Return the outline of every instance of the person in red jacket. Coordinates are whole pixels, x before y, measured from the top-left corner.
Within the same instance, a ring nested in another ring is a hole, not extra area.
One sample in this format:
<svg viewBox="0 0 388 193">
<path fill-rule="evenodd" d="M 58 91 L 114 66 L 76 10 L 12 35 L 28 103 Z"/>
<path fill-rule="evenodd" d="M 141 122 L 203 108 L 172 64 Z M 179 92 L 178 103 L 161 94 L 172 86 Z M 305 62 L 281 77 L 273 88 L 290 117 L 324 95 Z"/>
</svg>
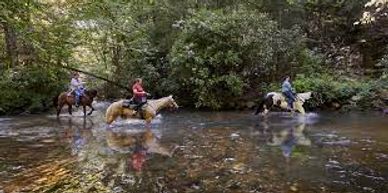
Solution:
<svg viewBox="0 0 388 193">
<path fill-rule="evenodd" d="M 135 115 L 137 112 L 141 107 L 143 105 L 147 102 L 147 96 L 151 95 L 150 94 L 144 91 L 143 87 L 142 86 L 142 80 L 141 78 L 137 78 L 136 77 L 135 82 L 132 87 L 133 95 L 133 100 L 137 105 L 133 114 Z"/>
</svg>

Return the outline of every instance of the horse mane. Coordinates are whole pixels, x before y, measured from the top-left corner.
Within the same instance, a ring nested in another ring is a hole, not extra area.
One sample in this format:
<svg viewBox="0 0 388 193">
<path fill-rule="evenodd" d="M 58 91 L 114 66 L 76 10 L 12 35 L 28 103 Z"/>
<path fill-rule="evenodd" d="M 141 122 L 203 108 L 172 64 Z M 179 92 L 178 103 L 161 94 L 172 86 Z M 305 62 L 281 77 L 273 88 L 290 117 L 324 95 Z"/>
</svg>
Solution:
<svg viewBox="0 0 388 193">
<path fill-rule="evenodd" d="M 174 99 L 173 98 L 171 94 L 170 96 L 164 97 L 158 99 L 150 100 L 147 102 L 152 106 L 154 106 L 152 107 L 158 110 L 156 111 L 158 111 L 166 105 L 170 103 L 176 104 Z M 156 107 L 155 106 L 155 105 L 160 105 Z"/>
<path fill-rule="evenodd" d="M 95 89 L 89 89 L 91 90 L 87 90 L 86 89 L 85 94 L 92 98 L 93 98 L 97 96 L 97 90 Z"/>
<path fill-rule="evenodd" d="M 301 101 L 302 99 L 302 102 L 304 102 L 309 99 L 311 98 L 312 92 L 310 91 L 308 92 L 302 93 L 298 93 L 297 96 Z"/>
<path fill-rule="evenodd" d="M 158 99 L 154 99 L 148 100 L 149 102 L 154 101 L 161 101 L 165 100 L 170 101 L 175 101 L 172 96 L 172 95 L 164 97 Z"/>
</svg>

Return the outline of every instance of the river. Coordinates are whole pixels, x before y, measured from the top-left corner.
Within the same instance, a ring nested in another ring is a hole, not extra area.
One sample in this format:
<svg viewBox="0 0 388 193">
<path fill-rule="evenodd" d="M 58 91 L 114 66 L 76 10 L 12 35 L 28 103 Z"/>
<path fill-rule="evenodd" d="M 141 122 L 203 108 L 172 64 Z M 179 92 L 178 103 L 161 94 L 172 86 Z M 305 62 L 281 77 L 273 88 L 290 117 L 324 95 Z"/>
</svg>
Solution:
<svg viewBox="0 0 388 193">
<path fill-rule="evenodd" d="M 132 120 L 118 121 L 113 128 L 108 128 L 103 120 L 103 108 L 84 120 L 78 111 L 73 117 L 63 114 L 58 119 L 53 115 L 37 115 L 0 118 L 0 192 L 182 192 L 374 192 L 379 193 L 388 192 L 388 116 L 375 112 L 354 112 L 345 114 L 333 112 L 309 113 L 305 116 L 291 115 L 287 113 L 272 113 L 266 118 L 258 117 L 247 111 L 237 112 L 194 112 L 188 111 L 164 112 L 155 119 L 150 127 L 145 127 L 142 121 Z"/>
</svg>

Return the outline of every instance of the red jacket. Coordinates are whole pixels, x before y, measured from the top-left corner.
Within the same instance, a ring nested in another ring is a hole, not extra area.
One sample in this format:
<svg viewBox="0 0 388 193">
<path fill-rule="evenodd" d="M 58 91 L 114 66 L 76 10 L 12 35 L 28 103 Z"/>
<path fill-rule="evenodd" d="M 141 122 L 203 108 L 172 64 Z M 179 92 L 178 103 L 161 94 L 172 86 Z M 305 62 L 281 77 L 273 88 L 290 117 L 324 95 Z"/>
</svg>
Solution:
<svg viewBox="0 0 388 193">
<path fill-rule="evenodd" d="M 134 97 L 136 98 L 140 98 L 146 96 L 146 95 L 143 88 L 142 89 L 142 85 L 138 83 L 135 83 L 132 87 Z"/>
</svg>

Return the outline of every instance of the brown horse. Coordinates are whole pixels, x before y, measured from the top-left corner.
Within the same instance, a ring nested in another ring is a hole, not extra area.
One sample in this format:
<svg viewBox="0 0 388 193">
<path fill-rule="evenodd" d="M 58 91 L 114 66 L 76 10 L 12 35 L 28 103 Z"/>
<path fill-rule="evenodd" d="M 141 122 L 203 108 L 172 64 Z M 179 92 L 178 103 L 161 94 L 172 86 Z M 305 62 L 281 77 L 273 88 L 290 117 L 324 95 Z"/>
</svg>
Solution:
<svg viewBox="0 0 388 193">
<path fill-rule="evenodd" d="M 75 97 L 73 94 L 69 95 L 68 96 L 68 92 L 63 92 L 53 99 L 54 105 L 57 109 L 57 115 L 58 117 L 61 111 L 61 110 L 65 104 L 68 105 L 68 111 L 71 116 L 72 114 L 72 105 L 76 104 L 75 103 Z M 94 110 L 96 110 L 92 107 L 92 103 L 95 96 L 96 98 L 97 92 L 95 89 L 90 89 L 92 90 L 87 90 L 85 91 L 83 96 L 80 97 L 80 105 L 84 106 L 83 107 L 84 116 L 86 116 L 86 106 L 88 106 L 92 109 L 91 110 L 87 115 L 91 115 Z"/>
<path fill-rule="evenodd" d="M 138 118 L 143 119 L 145 120 L 148 125 L 157 114 L 158 112 L 164 108 L 177 108 L 179 107 L 174 100 L 172 96 L 168 96 L 168 97 L 161 98 L 156 100 L 150 100 L 145 104 L 143 106 L 141 112 L 142 110 L 142 114 L 141 116 L 138 112 L 136 115 L 133 115 L 133 110 L 129 108 L 123 107 L 123 104 L 124 100 L 122 100 L 112 103 L 108 108 L 106 112 L 106 121 L 109 125 L 114 121 L 120 116 L 122 118 Z"/>
</svg>

